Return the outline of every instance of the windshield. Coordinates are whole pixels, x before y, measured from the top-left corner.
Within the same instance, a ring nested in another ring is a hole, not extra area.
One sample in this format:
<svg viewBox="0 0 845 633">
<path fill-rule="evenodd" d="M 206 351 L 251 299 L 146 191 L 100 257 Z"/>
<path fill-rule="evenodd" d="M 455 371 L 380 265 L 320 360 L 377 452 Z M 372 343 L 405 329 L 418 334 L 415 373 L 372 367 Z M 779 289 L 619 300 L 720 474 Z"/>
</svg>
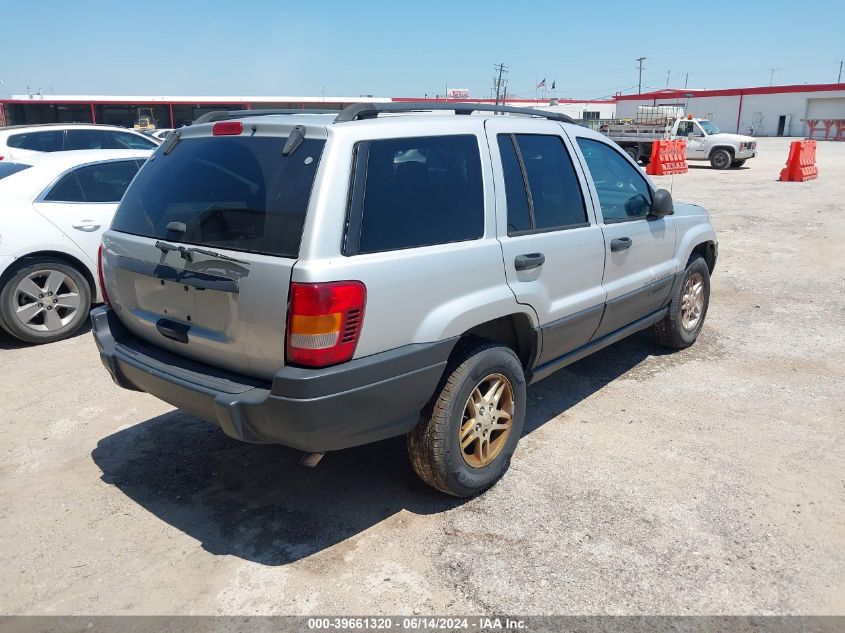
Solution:
<svg viewBox="0 0 845 633">
<path fill-rule="evenodd" d="M 698 122 L 699 124 L 706 134 L 711 135 L 720 133 L 720 129 L 714 124 L 708 120 L 699 120 Z"/>
<path fill-rule="evenodd" d="M 143 236 L 191 244 L 295 258 L 298 254 L 304 220 L 316 171 L 325 140 L 307 139 L 287 157 L 282 156 L 285 137 L 205 137 L 182 140 L 166 156 L 160 151 L 146 163 L 127 191 L 116 213 L 111 229 Z M 185 232 L 177 232 L 166 228 L 170 222 L 184 223 Z"/>
</svg>

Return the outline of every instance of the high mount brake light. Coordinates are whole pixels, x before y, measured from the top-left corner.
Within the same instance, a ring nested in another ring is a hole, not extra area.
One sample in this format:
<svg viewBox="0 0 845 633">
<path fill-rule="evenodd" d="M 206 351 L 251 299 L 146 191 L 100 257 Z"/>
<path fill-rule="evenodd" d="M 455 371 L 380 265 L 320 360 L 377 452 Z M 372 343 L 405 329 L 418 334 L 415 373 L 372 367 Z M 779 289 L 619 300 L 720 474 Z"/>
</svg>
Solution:
<svg viewBox="0 0 845 633">
<path fill-rule="evenodd" d="M 354 281 L 320 283 L 291 283 L 287 336 L 287 363 L 312 367 L 323 367 L 349 361 L 354 354 L 363 322 L 366 299 L 366 289 L 363 283 Z"/>
<path fill-rule="evenodd" d="M 224 121 L 220 122 L 214 123 L 212 130 L 212 134 L 215 136 L 230 135 L 240 135 L 243 131 L 243 123 L 239 121 Z"/>
</svg>

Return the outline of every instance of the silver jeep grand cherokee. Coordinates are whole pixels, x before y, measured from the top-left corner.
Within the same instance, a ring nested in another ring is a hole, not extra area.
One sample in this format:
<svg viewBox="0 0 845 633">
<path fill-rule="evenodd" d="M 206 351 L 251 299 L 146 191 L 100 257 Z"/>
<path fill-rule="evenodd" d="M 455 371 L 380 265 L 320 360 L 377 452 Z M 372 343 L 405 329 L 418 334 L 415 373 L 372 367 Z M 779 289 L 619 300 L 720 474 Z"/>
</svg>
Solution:
<svg viewBox="0 0 845 633">
<path fill-rule="evenodd" d="M 217 425 L 229 436 L 248 442 L 279 443 L 313 453 L 335 450 L 405 434 L 413 468 L 424 481 L 446 493 L 466 497 L 491 486 L 506 470 L 523 428 L 527 385 L 634 332 L 650 327 L 658 343 L 680 349 L 695 342 L 706 315 L 718 241 L 704 208 L 674 204 L 668 191 L 657 189 L 618 145 L 556 113 L 485 105 L 358 104 L 337 113 L 214 112 L 170 136 L 132 182 L 103 241 L 99 267 L 108 304 L 91 312 L 101 359 L 118 385 L 149 393 Z"/>
</svg>

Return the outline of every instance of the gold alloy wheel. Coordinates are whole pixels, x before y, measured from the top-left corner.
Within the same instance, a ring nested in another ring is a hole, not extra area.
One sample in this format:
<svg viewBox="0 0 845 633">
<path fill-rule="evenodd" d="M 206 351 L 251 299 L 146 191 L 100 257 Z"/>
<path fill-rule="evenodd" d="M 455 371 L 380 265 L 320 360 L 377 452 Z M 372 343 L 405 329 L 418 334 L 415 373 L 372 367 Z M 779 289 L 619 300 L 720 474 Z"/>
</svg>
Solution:
<svg viewBox="0 0 845 633">
<path fill-rule="evenodd" d="M 472 468 L 482 468 L 491 463 L 501 451 L 507 442 L 512 426 L 512 417 L 514 413 L 514 393 L 510 381 L 503 375 L 497 373 L 488 375 L 476 385 L 466 402 L 459 434 L 459 439 L 463 460 Z"/>
<path fill-rule="evenodd" d="M 686 282 L 682 296 L 681 313 L 681 319 L 684 329 L 691 332 L 698 324 L 701 319 L 704 306 L 704 280 L 701 273 L 695 272 Z"/>
</svg>

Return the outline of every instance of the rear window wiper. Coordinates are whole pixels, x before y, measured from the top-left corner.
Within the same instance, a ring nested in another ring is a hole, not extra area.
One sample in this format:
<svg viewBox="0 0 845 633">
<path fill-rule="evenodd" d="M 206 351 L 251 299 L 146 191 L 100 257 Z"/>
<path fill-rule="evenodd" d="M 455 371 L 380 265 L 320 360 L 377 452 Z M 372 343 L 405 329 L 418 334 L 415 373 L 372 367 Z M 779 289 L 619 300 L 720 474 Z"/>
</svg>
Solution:
<svg viewBox="0 0 845 633">
<path fill-rule="evenodd" d="M 226 261 L 247 265 L 249 265 L 249 262 L 241 260 L 213 251 L 197 247 L 186 247 L 172 244 L 159 240 L 155 241 L 155 247 L 165 253 L 173 251 L 178 252 L 183 259 L 190 262 L 194 261 L 193 254 L 200 254 Z"/>
<path fill-rule="evenodd" d="M 187 250 L 191 253 L 197 253 L 223 260 L 246 265 L 249 265 L 250 262 L 245 261 L 234 258 L 217 252 L 196 247 L 192 247 Z"/>
</svg>

